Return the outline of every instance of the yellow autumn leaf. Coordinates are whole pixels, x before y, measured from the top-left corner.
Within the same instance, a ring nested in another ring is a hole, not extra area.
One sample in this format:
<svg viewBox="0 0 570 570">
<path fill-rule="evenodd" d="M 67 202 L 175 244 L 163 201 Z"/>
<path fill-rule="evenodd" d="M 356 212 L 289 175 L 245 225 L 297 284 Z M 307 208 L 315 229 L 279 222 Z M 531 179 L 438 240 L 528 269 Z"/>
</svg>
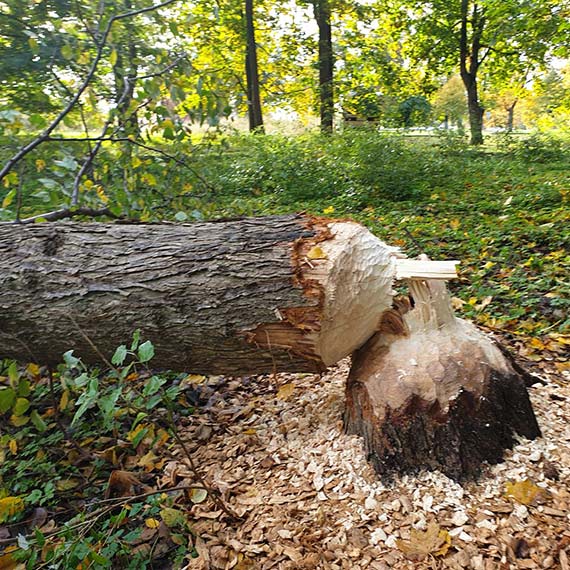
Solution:
<svg viewBox="0 0 570 570">
<path fill-rule="evenodd" d="M 335 209 L 333 206 L 329 206 L 322 210 L 325 215 L 329 215 L 333 213 L 334 213 Z"/>
<path fill-rule="evenodd" d="M 60 411 L 64 411 L 67 407 L 68 406 L 70 393 L 69 390 L 64 390 L 61 396 L 59 403 L 59 409 Z"/>
<path fill-rule="evenodd" d="M 114 66 L 117 62 L 118 58 L 118 54 L 116 50 L 114 48 L 110 55 L 109 60 L 111 64 L 112 65 Z"/>
<path fill-rule="evenodd" d="M 106 204 L 110 201 L 108 197 L 105 193 L 103 189 L 99 184 L 95 188 L 96 192 L 100 199 L 104 204 Z"/>
<path fill-rule="evenodd" d="M 544 489 L 536 485 L 529 479 L 525 479 L 525 480 L 513 482 L 507 482 L 505 486 L 506 489 L 505 496 L 513 499 L 517 502 L 524 505 L 530 505 L 539 497 L 544 494 Z"/>
<path fill-rule="evenodd" d="M 149 451 L 138 460 L 137 465 L 144 468 L 146 472 L 150 472 L 155 469 L 156 465 L 155 464 L 156 460 L 160 458 L 151 451 Z"/>
<path fill-rule="evenodd" d="M 26 368 L 26 372 L 30 374 L 31 376 L 36 377 L 36 378 L 40 376 L 40 368 L 37 364 L 33 363 L 29 363 L 27 367 Z"/>
<path fill-rule="evenodd" d="M 458 219 L 454 219 L 450 221 L 450 226 L 453 230 L 457 230 L 461 225 L 461 223 Z"/>
<path fill-rule="evenodd" d="M 9 496 L 0 499 L 0 523 L 4 523 L 17 514 L 23 511 L 25 507 L 24 502 L 20 497 L 14 496 Z"/>
<path fill-rule="evenodd" d="M 206 379 L 206 376 L 197 374 L 189 374 L 184 378 L 183 383 L 186 384 L 192 384 L 196 385 L 204 383 Z"/>
<path fill-rule="evenodd" d="M 317 246 L 313 246 L 307 254 L 307 258 L 312 260 L 321 259 L 327 259 L 327 255 L 322 249 L 320 246 L 316 245 Z"/>
<path fill-rule="evenodd" d="M 39 173 L 40 172 L 46 167 L 46 162 L 42 159 L 37 159 L 35 162 L 36 169 Z"/>
<path fill-rule="evenodd" d="M 281 400 L 287 400 L 293 393 L 295 389 L 295 388 L 294 384 L 290 383 L 289 383 L 282 385 L 278 390 L 277 395 L 276 397 Z"/>
<path fill-rule="evenodd" d="M 149 518 L 145 520 L 145 524 L 148 528 L 155 529 L 159 527 L 161 522 L 154 518 Z"/>
<path fill-rule="evenodd" d="M 8 444 L 10 451 L 13 455 L 16 455 L 18 450 L 18 445 L 16 440 L 15 439 L 11 439 Z"/>
<path fill-rule="evenodd" d="M 438 556 L 444 556 L 451 545 L 451 537 L 446 530 L 442 530 L 436 522 L 430 523 L 425 531 L 415 529 L 411 529 L 409 541 L 400 539 L 396 541 L 397 546 L 405 555 L 408 558 L 415 561 L 420 561 L 424 559 L 429 555 Z"/>
</svg>

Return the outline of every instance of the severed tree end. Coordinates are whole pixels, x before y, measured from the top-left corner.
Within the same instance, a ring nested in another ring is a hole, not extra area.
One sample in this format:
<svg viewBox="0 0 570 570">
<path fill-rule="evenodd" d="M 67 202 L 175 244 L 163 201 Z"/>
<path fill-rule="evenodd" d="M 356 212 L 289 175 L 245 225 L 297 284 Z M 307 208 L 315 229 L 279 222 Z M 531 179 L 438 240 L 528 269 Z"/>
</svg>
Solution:
<svg viewBox="0 0 570 570">
<path fill-rule="evenodd" d="M 532 439 L 541 435 L 526 388 L 531 376 L 516 365 L 512 357 L 471 323 L 453 316 L 444 281 L 409 281 L 414 308 L 410 310 L 402 301 L 384 314 L 378 332 L 354 354 L 347 385 L 346 410 L 344 420 L 346 433 L 362 436 L 370 460 L 378 474 L 385 480 L 395 474 L 415 472 L 421 469 L 439 470 L 455 480 L 473 479 L 479 475 L 483 462 L 497 463 L 502 460 L 504 450 L 514 446 L 517 435 Z"/>
</svg>

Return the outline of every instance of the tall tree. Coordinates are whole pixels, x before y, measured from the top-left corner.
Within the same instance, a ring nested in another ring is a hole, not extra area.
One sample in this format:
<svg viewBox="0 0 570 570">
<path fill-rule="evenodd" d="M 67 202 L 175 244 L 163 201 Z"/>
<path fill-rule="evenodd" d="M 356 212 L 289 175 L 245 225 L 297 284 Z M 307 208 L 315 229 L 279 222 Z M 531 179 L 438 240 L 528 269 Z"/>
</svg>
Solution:
<svg viewBox="0 0 570 570">
<path fill-rule="evenodd" d="M 433 67 L 442 70 L 453 71 L 458 68 L 467 93 L 471 143 L 477 145 L 483 142 L 483 121 L 484 109 L 480 99 L 480 72 L 483 65 L 494 70 L 502 68 L 507 72 L 519 71 L 523 68 L 542 66 L 550 54 L 568 45 L 568 27 L 565 23 L 568 13 L 568 0 L 455 0 L 443 0 L 411 1 L 403 0 L 401 7 L 405 7 L 407 11 L 400 10 L 396 17 L 402 18 L 402 12 L 407 16 L 409 29 L 414 31 L 414 47 L 416 57 L 430 62 Z"/>
<path fill-rule="evenodd" d="M 260 133 L 264 132 L 260 94 L 259 75 L 257 55 L 257 49 L 255 37 L 254 12 L 254 0 L 245 0 L 246 40 L 246 67 L 247 97 L 249 124 L 250 131 Z"/>
<path fill-rule="evenodd" d="M 334 73 L 334 57 L 332 41 L 331 9 L 329 0 L 313 0 L 313 6 L 314 16 L 317 23 L 319 32 L 318 51 L 319 85 L 321 130 L 326 133 L 332 132 L 334 115 L 334 91 L 333 87 Z"/>
</svg>

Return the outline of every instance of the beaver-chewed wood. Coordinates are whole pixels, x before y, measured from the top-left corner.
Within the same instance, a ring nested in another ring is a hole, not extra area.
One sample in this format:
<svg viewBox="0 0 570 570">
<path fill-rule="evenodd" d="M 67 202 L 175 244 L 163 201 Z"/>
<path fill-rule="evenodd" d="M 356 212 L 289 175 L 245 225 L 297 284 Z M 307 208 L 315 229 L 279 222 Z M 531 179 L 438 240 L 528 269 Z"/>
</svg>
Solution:
<svg viewBox="0 0 570 570">
<path fill-rule="evenodd" d="M 496 463 L 502 460 L 504 450 L 513 447 L 518 435 L 533 439 L 541 434 L 526 389 L 530 376 L 489 338 L 472 324 L 453 315 L 444 283 L 431 281 L 411 281 L 410 288 L 414 303 L 413 310 L 404 303 L 384 313 L 380 331 L 355 353 L 347 385 L 345 428 L 348 433 L 361 435 L 371 462 L 382 478 L 387 479 L 398 473 L 416 472 L 421 469 L 439 470 L 456 480 L 472 479 L 478 475 L 484 462 Z"/>
<path fill-rule="evenodd" d="M 142 224 L 54 223 L 0 225 L 0 356 L 54 365 L 61 361 L 63 352 L 71 349 L 87 363 L 100 364 L 110 359 L 116 347 L 128 342 L 136 328 L 155 345 L 154 367 L 205 373 L 239 375 L 277 371 L 318 372 L 355 350 L 373 334 L 381 315 L 392 304 L 392 288 L 397 262 L 397 250 L 383 243 L 360 224 L 312 218 L 301 214 L 190 224 Z"/>
</svg>

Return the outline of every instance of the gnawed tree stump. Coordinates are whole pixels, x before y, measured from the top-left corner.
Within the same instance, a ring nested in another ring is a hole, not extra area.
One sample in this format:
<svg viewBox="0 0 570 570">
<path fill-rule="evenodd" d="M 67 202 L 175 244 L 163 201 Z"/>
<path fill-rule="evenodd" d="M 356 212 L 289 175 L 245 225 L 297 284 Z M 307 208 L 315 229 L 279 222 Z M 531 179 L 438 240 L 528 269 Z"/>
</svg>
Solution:
<svg viewBox="0 0 570 570">
<path fill-rule="evenodd" d="M 210 374 L 244 375 L 279 371 L 307 372 L 322 371 L 360 346 L 374 333 L 381 314 L 392 305 L 392 286 L 398 265 L 397 249 L 386 245 L 359 224 L 312 218 L 301 214 L 193 224 L 126 224 L 60 223 L 0 226 L 0 356 L 51 364 L 59 363 L 64 352 L 71 349 L 87 363 L 99 364 L 110 359 L 116 347 L 128 341 L 136 328 L 156 346 L 152 366 Z"/>
<path fill-rule="evenodd" d="M 345 428 L 348 433 L 362 435 L 371 463 L 381 476 L 388 479 L 395 473 L 415 472 L 423 468 L 440 470 L 453 479 L 460 480 L 473 478 L 479 474 L 482 462 L 496 463 L 501 461 L 504 450 L 513 446 L 517 434 L 533 440 L 541 434 L 526 390 L 527 374 L 495 343 L 472 324 L 454 316 L 444 282 L 411 280 L 409 284 L 415 308 L 402 301 L 384 314 L 378 333 L 355 353 L 347 385 Z"/>
</svg>

